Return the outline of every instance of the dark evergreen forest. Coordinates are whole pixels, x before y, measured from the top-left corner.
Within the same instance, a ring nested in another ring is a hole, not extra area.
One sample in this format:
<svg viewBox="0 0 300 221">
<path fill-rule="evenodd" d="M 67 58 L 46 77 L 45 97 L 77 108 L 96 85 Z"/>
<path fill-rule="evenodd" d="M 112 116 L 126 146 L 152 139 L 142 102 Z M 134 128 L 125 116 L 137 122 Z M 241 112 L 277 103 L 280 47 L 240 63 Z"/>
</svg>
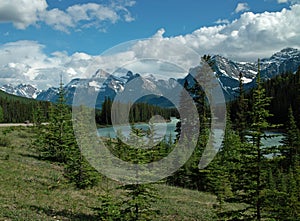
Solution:
<svg viewBox="0 0 300 221">
<path fill-rule="evenodd" d="M 278 75 L 274 78 L 268 80 L 262 83 L 262 87 L 266 89 L 266 95 L 271 98 L 270 104 L 267 108 L 272 115 L 268 120 L 275 124 L 284 124 L 288 119 L 288 110 L 291 106 L 294 112 L 295 118 L 300 128 L 300 67 L 296 73 L 286 73 Z M 237 112 L 241 106 L 239 98 L 229 104 L 232 119 L 237 119 Z M 249 92 L 244 94 L 246 106 L 251 106 L 253 102 L 253 93 L 254 89 Z"/>
<path fill-rule="evenodd" d="M 165 120 L 170 120 L 170 117 L 179 117 L 178 111 L 174 108 L 165 108 L 145 103 L 146 102 L 137 102 L 133 104 L 127 104 L 117 101 L 116 104 L 117 109 L 126 110 L 130 109 L 129 110 L 129 121 L 130 123 L 141 122 L 148 122 L 152 116 L 157 115 L 163 116 Z M 96 123 L 102 125 L 112 125 L 111 118 L 112 100 L 108 97 L 106 97 L 105 100 L 102 105 L 101 111 L 99 110 L 96 111 Z"/>
<path fill-rule="evenodd" d="M 2 109 L 3 114 L 3 118 L 2 122 L 7 123 L 22 123 L 26 121 L 34 122 L 33 121 L 35 112 L 39 109 L 41 110 L 44 119 L 47 120 L 49 117 L 49 108 L 52 104 L 49 102 L 44 102 L 12 95 L 6 93 L 2 91 L 0 91 L 0 106 Z"/>
</svg>

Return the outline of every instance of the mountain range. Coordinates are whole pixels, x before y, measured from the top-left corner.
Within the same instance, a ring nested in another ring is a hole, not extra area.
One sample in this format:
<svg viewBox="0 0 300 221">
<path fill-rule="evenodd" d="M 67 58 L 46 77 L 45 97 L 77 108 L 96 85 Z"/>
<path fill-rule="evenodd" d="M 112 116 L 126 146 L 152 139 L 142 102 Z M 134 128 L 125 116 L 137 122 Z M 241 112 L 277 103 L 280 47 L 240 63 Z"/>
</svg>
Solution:
<svg viewBox="0 0 300 221">
<path fill-rule="evenodd" d="M 173 105 L 168 99 L 164 99 L 160 96 L 165 95 L 172 97 L 177 96 L 174 90 L 178 83 L 182 85 L 185 80 L 190 78 L 192 70 L 180 79 L 169 78 L 168 80 L 156 79 L 154 74 L 142 75 L 134 73 L 129 70 L 123 69 L 118 70 L 118 76 L 112 75 L 100 69 L 89 79 L 81 79 L 77 78 L 73 79 L 67 84 L 64 87 L 66 94 L 67 103 L 71 104 L 73 100 L 74 94 L 77 88 L 84 88 L 90 91 L 90 93 L 98 93 L 96 104 L 97 107 L 100 107 L 105 97 L 115 98 L 115 96 L 121 92 L 126 91 L 129 97 L 135 94 L 144 95 L 144 99 L 149 103 L 158 104 L 164 106 L 168 106 Z M 211 57 L 209 62 L 223 89 L 226 100 L 231 100 L 235 98 L 237 94 L 239 83 L 238 79 L 240 72 L 244 75 L 242 79 L 246 89 L 250 89 L 255 86 L 258 62 L 237 62 L 219 55 L 215 55 Z M 274 54 L 269 58 L 260 59 L 261 71 L 261 78 L 265 80 L 269 79 L 279 74 L 296 71 L 300 65 L 300 50 L 291 48 L 286 48 Z M 57 97 L 58 88 L 52 87 L 42 91 L 32 85 L 24 83 L 16 86 L 9 84 L 1 86 L 0 89 L 8 93 L 29 98 L 33 98 L 39 100 L 56 101 Z"/>
</svg>

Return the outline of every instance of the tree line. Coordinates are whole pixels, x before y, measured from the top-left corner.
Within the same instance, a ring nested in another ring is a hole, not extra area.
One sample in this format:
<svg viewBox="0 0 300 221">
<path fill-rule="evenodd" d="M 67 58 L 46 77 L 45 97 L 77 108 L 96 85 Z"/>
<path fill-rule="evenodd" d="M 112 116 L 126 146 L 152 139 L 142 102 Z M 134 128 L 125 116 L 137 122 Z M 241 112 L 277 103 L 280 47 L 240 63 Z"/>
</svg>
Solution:
<svg viewBox="0 0 300 221">
<path fill-rule="evenodd" d="M 261 83 L 266 92 L 267 97 L 271 97 L 270 104 L 267 108 L 270 111 L 271 115 L 268 119 L 271 122 L 275 124 L 284 124 L 288 119 L 288 111 L 290 107 L 294 110 L 295 119 L 300 127 L 300 91 L 300 66 L 296 73 L 286 73 L 280 74 L 273 78 Z M 229 104 L 231 112 L 231 119 L 237 119 L 238 110 L 242 107 L 240 106 L 243 105 L 249 106 L 253 101 L 253 96 L 254 88 L 247 93 L 243 92 L 242 96 L 246 96 L 243 102 L 245 103 L 241 104 L 240 96 L 235 100 Z M 243 90 L 243 86 L 239 87 Z"/>
<path fill-rule="evenodd" d="M 115 101 L 116 109 L 119 110 L 129 110 L 129 114 L 128 118 L 130 123 L 143 122 L 148 122 L 152 116 L 156 115 L 160 115 L 161 116 L 165 119 L 170 120 L 171 117 L 179 117 L 178 113 L 175 108 L 165 108 L 155 105 L 148 104 L 143 102 L 137 102 L 133 104 L 131 103 L 123 103 L 119 101 Z M 121 114 L 125 114 L 118 111 L 116 112 L 118 113 L 111 113 L 112 111 L 112 99 L 109 97 L 105 97 L 105 99 L 103 103 L 102 104 L 101 110 L 97 110 L 96 113 L 96 123 L 102 125 L 111 125 L 112 123 L 111 117 L 122 117 L 120 116 L 116 116 L 116 114 L 120 115 Z M 127 119 L 127 116 L 123 116 L 126 117 Z"/>
<path fill-rule="evenodd" d="M 0 91 L 0 111 L 2 114 L 1 122 L 8 123 L 22 123 L 26 121 L 28 121 L 33 122 L 34 118 L 34 113 L 39 107 L 41 110 L 41 114 L 43 114 L 44 119 L 47 120 L 49 116 L 49 111 L 51 104 L 50 102 L 42 101 L 37 101 L 33 99 L 30 99 L 12 95 L 6 93 L 2 91 Z"/>
</svg>

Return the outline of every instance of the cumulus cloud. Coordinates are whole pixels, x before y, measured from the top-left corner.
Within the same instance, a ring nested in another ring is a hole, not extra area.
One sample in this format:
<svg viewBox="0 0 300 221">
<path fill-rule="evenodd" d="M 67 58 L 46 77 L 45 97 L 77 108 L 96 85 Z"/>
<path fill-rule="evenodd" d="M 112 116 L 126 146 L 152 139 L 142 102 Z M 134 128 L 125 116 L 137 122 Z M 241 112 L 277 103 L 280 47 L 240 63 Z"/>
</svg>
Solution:
<svg viewBox="0 0 300 221">
<path fill-rule="evenodd" d="M 85 53 L 76 53 L 69 55 L 65 52 L 54 52 L 49 56 L 44 53 L 44 46 L 37 42 L 27 41 L 21 41 L 4 44 L 0 48 L 0 83 L 11 82 L 13 77 L 28 82 L 39 85 L 40 88 L 45 88 L 50 85 L 58 85 L 59 74 L 63 74 L 65 82 L 77 77 L 90 77 L 96 70 L 100 68 L 110 73 L 120 67 L 139 68 L 143 60 L 152 59 L 151 62 L 158 60 L 157 70 L 168 75 L 170 78 L 175 76 L 165 71 L 166 66 L 158 63 L 164 61 L 168 64 L 172 63 L 178 66 L 177 70 L 186 70 L 199 62 L 201 56 L 205 54 L 217 54 L 225 56 L 238 61 L 253 61 L 259 58 L 269 57 L 275 52 L 287 47 L 291 47 L 300 48 L 300 30 L 297 25 L 300 18 L 300 5 L 294 5 L 287 9 L 277 12 L 269 12 L 259 13 L 245 12 L 237 19 L 229 23 L 207 27 L 203 27 L 189 34 L 171 37 L 164 37 L 166 30 L 160 29 L 149 39 L 143 39 L 129 43 L 120 47 L 116 50 L 112 49 L 100 56 L 92 56 Z M 85 19 L 88 15 L 83 12 L 78 19 Z"/>
<path fill-rule="evenodd" d="M 126 22 L 130 22 L 134 20 L 128 8 L 133 6 L 136 1 L 121 0 L 113 2 L 108 5 L 92 3 L 80 4 L 72 5 L 65 10 L 61 10 L 57 8 L 49 9 L 46 0 L 12 0 L 8 1 L 0 0 L 0 22 L 12 22 L 15 27 L 19 29 L 24 29 L 31 25 L 35 25 L 38 23 L 44 23 L 52 27 L 57 30 L 68 32 L 70 28 L 84 28 L 93 26 L 102 29 L 108 23 L 114 24 L 118 21 L 122 20 Z"/>
<path fill-rule="evenodd" d="M 210 27 L 203 27 L 190 34 L 179 36 L 165 40 L 181 42 L 192 48 L 201 54 L 220 54 L 238 60 L 254 60 L 260 57 L 268 57 L 273 53 L 287 47 L 293 47 L 300 48 L 300 30 L 297 25 L 300 18 L 300 5 L 293 5 L 288 9 L 284 9 L 279 12 L 267 12 L 255 14 L 251 12 L 245 12 L 237 19 L 228 24 L 218 25 Z"/>
<path fill-rule="evenodd" d="M 237 13 L 248 11 L 250 9 L 247 3 L 238 3 L 238 4 L 234 12 Z"/>
<path fill-rule="evenodd" d="M 226 23 L 209 27 L 202 27 L 189 34 L 172 37 L 165 37 L 164 34 L 168 30 L 160 29 L 153 35 L 153 39 L 138 41 L 132 49 L 136 57 L 141 57 L 158 58 L 176 61 L 177 57 L 173 59 L 172 56 L 179 54 L 188 62 L 189 56 L 184 48 L 179 46 L 181 44 L 194 50 L 201 55 L 208 54 L 218 54 L 240 61 L 254 61 L 258 58 L 268 57 L 286 47 L 291 47 L 300 48 L 300 30 L 297 25 L 300 18 L 300 5 L 293 5 L 288 9 L 284 9 L 278 12 L 270 12 L 258 13 L 246 12 L 241 15 L 240 18 L 226 24 Z"/>
<path fill-rule="evenodd" d="M 81 77 L 86 70 L 93 58 L 94 57 L 83 53 L 74 53 L 73 55 L 69 55 L 65 52 L 54 52 L 49 56 L 44 53 L 44 46 L 34 41 L 18 41 L 5 44 L 0 47 L 0 80 L 1 84 L 10 83 L 18 84 L 21 83 L 30 83 L 37 86 L 41 89 L 44 89 L 50 86 L 57 86 L 59 82 L 59 77 L 62 73 L 65 83 L 76 77 Z"/>
<path fill-rule="evenodd" d="M 29 25 L 36 24 L 37 21 L 39 21 L 39 17 L 38 15 L 46 10 L 47 6 L 48 6 L 46 0 L 11 0 L 7 1 L 5 0 L 1 0 L 0 3 L 0 22 L 12 22 L 16 28 L 20 29 L 24 29 L 28 27 Z"/>
</svg>

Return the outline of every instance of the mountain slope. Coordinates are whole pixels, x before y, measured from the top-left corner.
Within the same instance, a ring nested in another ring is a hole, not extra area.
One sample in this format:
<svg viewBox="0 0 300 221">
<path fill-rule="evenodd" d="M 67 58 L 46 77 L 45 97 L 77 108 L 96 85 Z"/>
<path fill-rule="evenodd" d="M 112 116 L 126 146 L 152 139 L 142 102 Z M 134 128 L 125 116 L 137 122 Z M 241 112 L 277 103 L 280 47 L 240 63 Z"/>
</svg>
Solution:
<svg viewBox="0 0 300 221">
<path fill-rule="evenodd" d="M 134 102 L 134 98 L 139 95 L 139 102 L 144 102 L 146 101 L 150 104 L 156 104 L 162 101 L 162 106 L 168 107 L 173 105 L 173 104 L 161 98 L 162 95 L 169 96 L 173 96 L 174 92 L 172 89 L 178 85 L 177 81 L 175 79 L 171 79 L 167 81 L 163 80 L 158 80 L 153 76 L 142 76 L 138 74 L 133 74 L 130 70 L 123 76 L 119 76 L 107 75 L 103 76 L 99 70 L 98 70 L 91 79 L 74 79 L 63 87 L 66 93 L 65 97 L 68 104 L 72 104 L 74 96 L 76 89 L 83 90 L 86 94 L 87 98 L 97 93 L 96 107 L 100 109 L 106 97 L 110 97 L 112 99 L 123 92 L 124 96 L 120 98 L 122 103 L 127 103 Z M 48 90 L 40 93 L 37 97 L 38 100 L 47 100 L 53 102 L 57 101 L 57 88 L 49 88 Z"/>
<path fill-rule="evenodd" d="M 7 84 L 0 87 L 0 91 L 1 90 L 10 94 L 11 94 L 23 97 L 30 98 L 37 98 L 37 97 L 40 92 L 37 88 L 29 84 L 20 84 L 16 86 L 14 86 L 10 84 Z"/>
<path fill-rule="evenodd" d="M 169 80 L 159 80 L 155 78 L 155 75 L 142 76 L 125 69 L 121 69 L 116 72 L 118 76 L 112 75 L 100 69 L 93 74 L 91 79 L 81 79 L 77 78 L 72 80 L 65 86 L 67 101 L 71 105 L 76 88 L 89 88 L 90 92 L 93 93 L 98 92 L 97 106 L 100 107 L 106 96 L 113 98 L 119 93 L 127 90 L 129 95 L 134 95 L 134 93 L 138 93 L 142 94 L 153 93 L 157 96 L 168 93 L 172 97 L 172 89 L 174 89 L 178 83 L 182 84 L 183 80 L 170 78 Z M 240 73 L 243 73 L 243 81 L 245 85 L 245 89 L 249 90 L 255 86 L 255 82 L 257 71 L 257 62 L 237 62 L 218 55 L 216 55 L 211 57 L 209 62 L 223 89 L 226 100 L 233 100 L 238 94 L 238 88 L 239 84 L 238 79 Z M 261 74 L 262 80 L 266 80 L 287 72 L 290 72 L 294 73 L 300 65 L 300 53 L 299 49 L 287 48 L 276 53 L 269 58 L 265 58 L 261 60 Z M 31 85 L 25 84 L 15 86 L 9 85 L 3 85 L 0 89 L 9 93 L 21 96 L 54 102 L 57 98 L 58 88 L 51 87 L 44 91 L 40 91 Z M 128 83 L 135 78 L 135 84 L 128 84 Z M 184 79 L 190 78 L 188 72 Z M 151 102 L 155 102 L 154 98 Z"/>
<path fill-rule="evenodd" d="M 213 65 L 212 68 L 216 73 L 223 88 L 225 94 L 226 100 L 231 100 L 235 98 L 238 94 L 238 89 L 239 83 L 238 81 L 239 73 L 242 73 L 243 77 L 243 82 L 245 85 L 245 89 L 248 90 L 256 86 L 256 77 L 258 64 L 255 62 L 251 63 L 247 62 L 236 62 L 217 55 L 212 57 L 212 61 Z M 265 58 L 261 60 L 261 79 L 264 81 L 273 78 L 278 75 L 283 74 L 288 72 L 295 73 L 300 65 L 300 51 L 297 49 L 287 48 L 276 53 L 269 58 Z"/>
<path fill-rule="evenodd" d="M 42 109 L 42 113 L 43 113 L 46 120 L 48 111 L 47 111 L 51 103 L 47 102 L 43 101 L 43 102 L 35 100 L 36 99 L 31 99 L 18 96 L 9 94 L 0 90 L 0 106 L 1 106 L 3 110 L 4 118 L 3 122 L 8 123 L 23 123 L 23 122 L 28 120 L 32 122 L 33 118 L 33 114 L 34 110 L 36 110 L 38 106 Z"/>
</svg>

